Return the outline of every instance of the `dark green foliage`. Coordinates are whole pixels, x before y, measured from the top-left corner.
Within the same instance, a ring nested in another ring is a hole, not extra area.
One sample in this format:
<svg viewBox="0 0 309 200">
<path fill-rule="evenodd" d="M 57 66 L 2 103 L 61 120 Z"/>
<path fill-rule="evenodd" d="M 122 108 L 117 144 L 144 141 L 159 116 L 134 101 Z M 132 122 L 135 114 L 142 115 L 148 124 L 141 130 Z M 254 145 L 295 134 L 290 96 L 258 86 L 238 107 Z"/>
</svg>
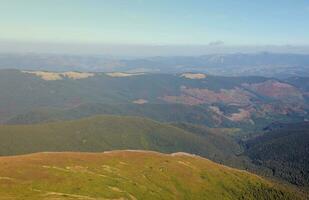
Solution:
<svg viewBox="0 0 309 200">
<path fill-rule="evenodd" d="M 295 196 L 291 193 L 286 193 L 277 189 L 278 188 L 272 187 L 274 188 L 269 187 L 265 187 L 265 185 L 260 185 L 260 187 L 249 186 L 245 193 L 241 196 L 240 200 L 248 200 L 253 197 L 254 198 L 261 200 L 285 200 L 297 198 L 296 196 Z"/>
<path fill-rule="evenodd" d="M 110 115 L 114 115 L 137 116 L 150 118 L 162 122 L 185 122 L 189 123 L 200 124 L 213 127 L 217 126 L 216 122 L 212 117 L 212 112 L 205 106 L 192 106 L 180 104 L 145 104 L 141 105 L 131 104 L 105 104 L 97 103 L 95 104 L 84 104 L 74 108 L 70 109 L 56 109 L 46 108 L 38 109 L 18 115 L 10 119 L 5 123 L 10 124 L 30 124 L 62 120 L 66 120 L 77 119 L 90 116 L 97 115 L 102 115 L 106 114 Z M 219 126 L 228 127 L 234 127 L 238 124 L 232 122 L 228 120 L 224 120 Z"/>
<path fill-rule="evenodd" d="M 247 159 L 239 155 L 243 153 L 243 149 L 236 140 L 232 137 L 235 133 L 234 134 L 235 129 L 213 129 L 202 126 L 184 123 L 175 123 L 173 125 L 192 133 L 193 133 L 202 137 L 208 142 L 207 146 L 208 152 L 207 158 L 211 159 L 218 163 L 222 163 L 228 165 L 240 168 L 248 167 L 249 164 Z"/>
<path fill-rule="evenodd" d="M 252 159 L 254 163 L 263 167 L 269 168 L 272 172 L 274 176 L 279 177 L 292 183 L 301 186 L 309 186 L 309 123 L 285 124 L 278 124 L 268 127 L 266 132 L 261 136 L 252 139 L 246 142 L 247 147 L 248 145 L 247 155 Z"/>
</svg>

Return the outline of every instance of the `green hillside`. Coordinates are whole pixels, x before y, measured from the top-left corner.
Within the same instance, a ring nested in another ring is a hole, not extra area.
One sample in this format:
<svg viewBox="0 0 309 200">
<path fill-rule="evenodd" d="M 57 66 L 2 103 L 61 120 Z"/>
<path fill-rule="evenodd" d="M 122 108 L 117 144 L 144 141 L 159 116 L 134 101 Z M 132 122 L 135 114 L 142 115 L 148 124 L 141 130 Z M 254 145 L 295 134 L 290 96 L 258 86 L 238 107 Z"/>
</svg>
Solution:
<svg viewBox="0 0 309 200">
<path fill-rule="evenodd" d="M 255 175 L 216 164 L 203 158 L 180 153 L 169 155 L 150 152 L 117 151 L 97 154 L 83 153 L 43 153 L 23 156 L 5 157 L 0 157 L 0 193 L 1 199 L 31 200 L 58 199 L 84 199 L 88 200 L 115 199 L 142 200 L 154 199 L 179 200 L 185 199 L 226 200 L 294 200 L 301 199 L 296 194 L 262 179 Z"/>
<path fill-rule="evenodd" d="M 220 125 L 214 116 L 219 117 L 217 114 L 205 106 L 193 106 L 178 104 L 150 104 L 150 103 L 141 105 L 133 104 L 114 104 L 92 103 L 88 103 L 68 109 L 43 108 L 32 110 L 32 111 L 17 115 L 6 121 L 6 124 L 33 124 L 45 122 L 50 122 L 62 120 L 69 120 L 78 119 L 95 115 L 112 115 L 133 116 L 146 117 L 162 122 L 184 122 L 205 125 L 213 127 L 219 126 L 228 127 L 234 127 L 240 124 L 234 123 L 227 119 L 221 119 Z"/>
<path fill-rule="evenodd" d="M 173 125 L 189 132 L 197 135 L 201 137 L 208 142 L 208 152 L 211 152 L 206 156 L 215 162 L 239 168 L 252 168 L 251 164 L 247 158 L 241 155 L 243 154 L 244 150 L 240 143 L 235 139 L 234 135 L 239 133 L 239 129 L 227 128 L 228 129 L 220 128 L 210 128 L 203 126 L 191 124 L 183 123 L 174 123 Z"/>
<path fill-rule="evenodd" d="M 21 124 L 32 124 L 79 119 L 96 115 L 112 115 L 131 116 L 146 117 L 160 122 L 171 123 L 187 123 L 211 127 L 226 128 L 238 128 L 242 130 L 233 133 L 236 135 L 242 135 L 242 133 L 253 132 L 256 130 L 260 130 L 274 120 L 285 122 L 303 121 L 303 116 L 293 115 L 277 115 L 273 114 L 272 116 L 264 114 L 258 117 L 253 117 L 255 122 L 247 121 L 236 122 L 232 121 L 211 109 L 206 105 L 195 105 L 195 106 L 180 104 L 149 103 L 140 105 L 131 103 L 125 104 L 116 104 L 94 103 L 86 103 L 72 108 L 63 109 L 46 107 L 42 108 L 39 107 L 31 111 L 16 115 L 5 121 L 4 124 L 10 124 L 14 125 Z M 226 109 L 226 112 L 233 112 L 228 109 L 235 110 L 235 108 L 222 108 L 222 110 Z M 256 114 L 261 115 L 261 112 Z"/>
<path fill-rule="evenodd" d="M 23 154 L 46 151 L 70 151 L 99 152 L 109 150 L 134 149 L 151 150 L 162 152 L 177 152 L 179 151 L 197 154 L 222 163 L 234 166 L 235 162 L 230 161 L 239 161 L 235 153 L 241 149 L 239 145 L 230 137 L 206 130 L 203 130 L 205 135 L 190 132 L 174 126 L 139 117 L 130 117 L 110 116 L 98 116 L 76 120 L 32 125 L 4 125 L 0 126 L 0 155 L 14 155 Z"/>
</svg>

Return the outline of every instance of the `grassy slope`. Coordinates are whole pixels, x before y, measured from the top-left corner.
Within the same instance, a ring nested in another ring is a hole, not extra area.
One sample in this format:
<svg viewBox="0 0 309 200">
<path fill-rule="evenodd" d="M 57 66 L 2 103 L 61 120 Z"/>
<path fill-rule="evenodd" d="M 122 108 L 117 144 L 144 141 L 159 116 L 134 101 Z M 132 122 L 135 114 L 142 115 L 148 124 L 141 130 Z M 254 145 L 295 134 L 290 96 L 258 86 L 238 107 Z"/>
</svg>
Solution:
<svg viewBox="0 0 309 200">
<path fill-rule="evenodd" d="M 0 126 L 0 155 L 11 155 L 24 154 L 45 151 L 70 151 L 97 152 L 109 150 L 130 149 L 135 149 L 152 150 L 162 152 L 175 152 L 182 151 L 197 154 L 225 164 L 234 164 L 231 162 L 223 162 L 228 158 L 235 157 L 234 153 L 239 147 L 237 143 L 233 142 L 231 138 L 210 132 L 203 135 L 189 132 L 177 127 L 170 125 L 143 118 L 135 117 L 107 116 L 96 116 L 94 117 L 70 121 L 31 125 L 4 125 Z"/>
<path fill-rule="evenodd" d="M 168 155 L 151 152 L 138 152 L 118 151 L 98 154 L 80 153 L 43 153 L 23 156 L 7 157 L 0 157 L 0 199 L 29 199 L 33 200 L 40 199 L 86 199 L 90 200 L 101 199 L 129 199 L 133 200 L 138 199 L 188 199 L 227 200 L 244 199 L 269 200 L 276 199 L 280 200 L 291 199 L 295 200 L 299 198 L 284 189 L 278 187 L 269 182 L 249 173 L 222 166 L 200 157 L 196 157 L 180 154 L 172 155 Z"/>
</svg>

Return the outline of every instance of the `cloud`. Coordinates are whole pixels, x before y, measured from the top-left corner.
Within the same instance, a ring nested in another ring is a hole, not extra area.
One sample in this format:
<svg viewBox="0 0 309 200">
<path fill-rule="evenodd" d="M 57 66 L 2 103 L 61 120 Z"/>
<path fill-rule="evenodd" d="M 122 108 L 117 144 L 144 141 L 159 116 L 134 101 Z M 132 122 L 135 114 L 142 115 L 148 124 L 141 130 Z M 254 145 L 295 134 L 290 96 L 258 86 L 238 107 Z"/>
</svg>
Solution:
<svg viewBox="0 0 309 200">
<path fill-rule="evenodd" d="M 219 46 L 224 45 L 224 41 L 218 40 L 217 41 L 213 41 L 208 44 L 210 46 Z"/>
</svg>

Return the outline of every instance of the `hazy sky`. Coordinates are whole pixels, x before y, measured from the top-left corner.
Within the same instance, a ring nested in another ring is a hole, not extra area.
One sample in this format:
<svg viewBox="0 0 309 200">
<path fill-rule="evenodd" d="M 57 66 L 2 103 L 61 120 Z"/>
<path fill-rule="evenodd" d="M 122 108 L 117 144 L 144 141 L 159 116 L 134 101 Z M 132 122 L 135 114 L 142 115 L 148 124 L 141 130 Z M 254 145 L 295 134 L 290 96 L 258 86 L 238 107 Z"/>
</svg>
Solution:
<svg viewBox="0 0 309 200">
<path fill-rule="evenodd" d="M 309 45 L 309 0 L 303 0 L 174 0 L 0 0 L 0 41 L 20 41 L 70 43 L 141 44 L 163 45 L 178 44 L 184 44 L 201 45 L 205 44 L 218 45 L 224 44 L 229 45 Z"/>
</svg>

